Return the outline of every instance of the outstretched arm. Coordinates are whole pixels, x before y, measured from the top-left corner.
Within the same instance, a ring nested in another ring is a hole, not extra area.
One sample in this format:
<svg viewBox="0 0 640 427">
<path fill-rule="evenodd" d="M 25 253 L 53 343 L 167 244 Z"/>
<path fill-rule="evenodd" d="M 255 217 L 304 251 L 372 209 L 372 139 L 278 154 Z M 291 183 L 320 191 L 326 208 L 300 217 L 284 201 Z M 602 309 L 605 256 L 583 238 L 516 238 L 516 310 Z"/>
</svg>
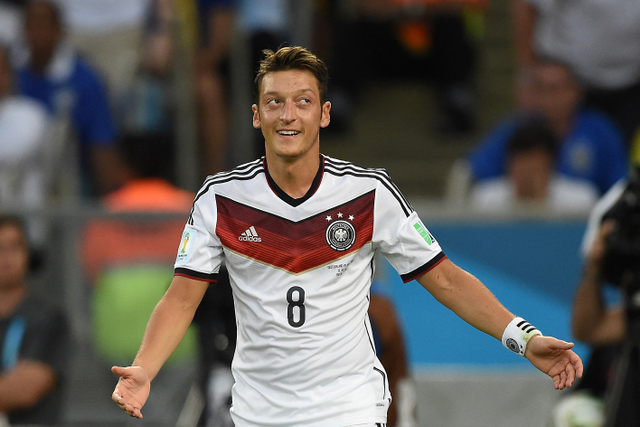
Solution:
<svg viewBox="0 0 640 427">
<path fill-rule="evenodd" d="M 112 395 L 112 399 L 117 403 L 119 407 L 132 416 L 142 418 L 141 409 L 148 397 L 150 389 L 150 382 L 155 378 L 161 367 L 180 343 L 192 321 L 195 312 L 208 286 L 208 282 L 201 281 L 179 276 L 175 276 L 169 288 L 152 313 L 143 338 L 140 348 L 132 366 L 124 368 L 115 366 L 112 370 L 120 378 Z"/>
<path fill-rule="evenodd" d="M 515 318 L 477 278 L 455 265 L 450 260 L 446 259 L 416 280 L 433 295 L 438 301 L 451 310 L 468 323 L 480 330 L 500 340 L 507 325 Z M 561 389 L 572 385 L 576 377 L 581 377 L 583 368 L 581 360 L 571 349 L 574 345 L 551 337 L 534 336 L 529 342 L 525 355 L 535 367 L 552 377 L 556 388 Z"/>
</svg>

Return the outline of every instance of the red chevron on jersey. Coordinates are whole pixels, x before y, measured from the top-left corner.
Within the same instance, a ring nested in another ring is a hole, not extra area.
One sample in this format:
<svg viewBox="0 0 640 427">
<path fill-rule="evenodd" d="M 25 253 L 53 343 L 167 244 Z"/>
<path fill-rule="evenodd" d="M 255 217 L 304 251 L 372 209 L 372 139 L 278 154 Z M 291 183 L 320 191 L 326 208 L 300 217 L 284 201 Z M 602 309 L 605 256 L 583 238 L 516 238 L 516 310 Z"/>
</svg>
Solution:
<svg viewBox="0 0 640 427">
<path fill-rule="evenodd" d="M 218 216 L 216 232 L 225 247 L 248 258 L 297 274 L 322 266 L 360 249 L 372 239 L 374 211 L 375 192 L 371 191 L 344 204 L 298 222 L 294 222 L 233 201 L 225 197 L 216 195 Z"/>
</svg>

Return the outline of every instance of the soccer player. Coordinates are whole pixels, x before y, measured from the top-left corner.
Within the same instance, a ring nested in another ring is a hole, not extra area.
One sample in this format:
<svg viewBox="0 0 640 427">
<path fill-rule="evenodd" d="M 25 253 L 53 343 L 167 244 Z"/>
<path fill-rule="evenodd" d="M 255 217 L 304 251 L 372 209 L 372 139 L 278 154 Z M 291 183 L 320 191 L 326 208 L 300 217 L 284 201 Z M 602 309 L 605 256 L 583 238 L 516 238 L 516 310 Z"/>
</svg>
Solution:
<svg viewBox="0 0 640 427">
<path fill-rule="evenodd" d="M 111 398 L 128 414 L 142 419 L 141 410 L 149 395 L 150 384 L 187 329 L 209 282 L 214 282 L 221 263 L 226 263 L 234 296 L 238 330 L 237 345 L 232 367 L 234 378 L 231 413 L 235 426 L 291 426 L 320 427 L 371 426 L 384 424 L 390 399 L 387 374 L 375 354 L 367 312 L 375 251 L 380 251 L 407 282 L 415 279 L 438 300 L 476 328 L 502 340 L 507 347 L 529 359 L 535 367 L 552 377 L 556 389 L 568 388 L 583 371 L 581 360 L 571 349 L 574 345 L 542 334 L 534 327 L 509 312 L 478 279 L 454 265 L 443 253 L 440 246 L 383 170 L 365 168 L 319 154 L 319 130 L 329 125 L 331 104 L 326 99 L 328 72 L 323 62 L 303 47 L 284 47 L 275 52 L 266 51 L 255 80 L 256 103 L 253 107 L 253 126 L 262 130 L 266 146 L 266 157 L 208 178 L 196 196 L 178 251 L 173 282 L 151 317 L 140 348 L 132 366 L 112 368 L 120 378 Z"/>
</svg>

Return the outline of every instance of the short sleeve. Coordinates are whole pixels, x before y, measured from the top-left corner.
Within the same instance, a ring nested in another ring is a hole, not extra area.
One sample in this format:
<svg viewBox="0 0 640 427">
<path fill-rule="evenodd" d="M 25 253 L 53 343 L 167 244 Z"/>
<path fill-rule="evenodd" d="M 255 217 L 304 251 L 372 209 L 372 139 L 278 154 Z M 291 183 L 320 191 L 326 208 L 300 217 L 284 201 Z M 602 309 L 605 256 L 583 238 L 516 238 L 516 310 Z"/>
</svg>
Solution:
<svg viewBox="0 0 640 427">
<path fill-rule="evenodd" d="M 408 282 L 428 271 L 440 262 L 445 256 L 439 244 L 421 220 L 415 211 L 409 207 L 400 193 L 396 190 L 381 186 L 376 193 L 373 241 L 375 245 L 379 248 L 382 254 L 398 272 L 404 282 Z"/>
<path fill-rule="evenodd" d="M 222 245 L 215 232 L 216 226 L 217 211 L 213 191 L 208 191 L 202 196 L 197 196 L 187 223 L 184 228 L 178 249 L 175 265 L 175 274 L 199 280 L 216 282 L 223 255 Z"/>
</svg>

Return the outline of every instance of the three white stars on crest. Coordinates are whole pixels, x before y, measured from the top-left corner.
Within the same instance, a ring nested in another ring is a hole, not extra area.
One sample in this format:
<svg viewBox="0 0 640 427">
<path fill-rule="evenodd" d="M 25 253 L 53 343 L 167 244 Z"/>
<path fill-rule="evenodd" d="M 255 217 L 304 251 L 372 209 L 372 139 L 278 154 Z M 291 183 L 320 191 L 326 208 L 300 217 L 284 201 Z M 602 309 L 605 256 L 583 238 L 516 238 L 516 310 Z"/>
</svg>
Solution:
<svg viewBox="0 0 640 427">
<path fill-rule="evenodd" d="M 342 212 L 338 212 L 337 214 L 337 218 L 343 218 L 343 214 Z M 332 217 L 331 215 L 327 215 L 326 218 L 327 221 L 332 221 Z M 353 216 L 355 215 L 349 215 L 348 218 L 351 221 L 353 221 L 355 217 Z"/>
</svg>

